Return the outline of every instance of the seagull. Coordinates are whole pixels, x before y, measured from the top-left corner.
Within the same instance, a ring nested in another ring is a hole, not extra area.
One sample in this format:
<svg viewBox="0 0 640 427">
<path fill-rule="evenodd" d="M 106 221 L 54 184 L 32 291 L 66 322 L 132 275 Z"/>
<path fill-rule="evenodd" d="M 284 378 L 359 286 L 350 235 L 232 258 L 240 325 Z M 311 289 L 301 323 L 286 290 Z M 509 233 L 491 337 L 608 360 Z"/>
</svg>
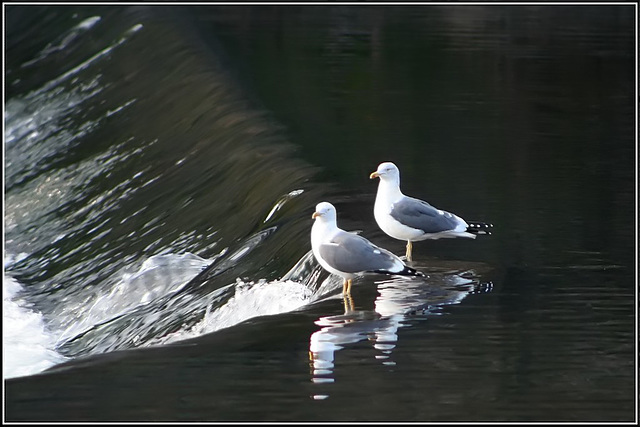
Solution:
<svg viewBox="0 0 640 427">
<path fill-rule="evenodd" d="M 491 234 L 487 229 L 492 228 L 491 224 L 479 222 L 468 223 L 457 215 L 437 208 L 424 201 L 404 195 L 400 189 L 400 173 L 398 168 L 393 162 L 383 162 L 378 166 L 377 170 L 370 174 L 370 179 L 380 178 L 374 208 L 374 216 L 379 227 L 387 234 L 395 239 L 407 241 L 406 252 L 406 261 L 412 261 L 412 242 L 431 239 L 462 237 L 467 238 L 475 238 L 477 234 Z"/>
<path fill-rule="evenodd" d="M 311 232 L 311 243 L 314 256 L 324 269 L 343 278 L 343 295 L 350 295 L 352 279 L 362 274 L 369 273 L 409 276 L 424 276 L 424 274 L 410 267 L 406 266 L 400 258 L 388 251 L 375 245 L 365 238 L 356 234 L 342 230 L 337 225 L 337 215 L 335 207 L 329 202 L 320 202 L 311 217 L 315 220 Z"/>
</svg>

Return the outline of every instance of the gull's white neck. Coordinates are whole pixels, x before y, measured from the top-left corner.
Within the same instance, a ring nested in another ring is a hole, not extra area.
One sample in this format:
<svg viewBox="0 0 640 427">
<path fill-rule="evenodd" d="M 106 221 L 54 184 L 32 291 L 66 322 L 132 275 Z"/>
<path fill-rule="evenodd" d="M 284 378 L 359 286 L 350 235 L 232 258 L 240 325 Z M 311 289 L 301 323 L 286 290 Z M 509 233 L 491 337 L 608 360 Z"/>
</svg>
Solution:
<svg viewBox="0 0 640 427">
<path fill-rule="evenodd" d="M 321 219 L 316 219 L 312 227 L 311 234 L 311 239 L 312 247 L 316 248 L 320 246 L 324 240 L 331 239 L 334 235 L 340 231 L 335 220 L 334 221 Z"/>
<path fill-rule="evenodd" d="M 403 197 L 402 193 L 399 186 L 399 179 L 380 179 L 376 197 L 374 209 L 385 206 L 387 210 L 389 206 L 394 203 L 398 200 Z"/>
</svg>

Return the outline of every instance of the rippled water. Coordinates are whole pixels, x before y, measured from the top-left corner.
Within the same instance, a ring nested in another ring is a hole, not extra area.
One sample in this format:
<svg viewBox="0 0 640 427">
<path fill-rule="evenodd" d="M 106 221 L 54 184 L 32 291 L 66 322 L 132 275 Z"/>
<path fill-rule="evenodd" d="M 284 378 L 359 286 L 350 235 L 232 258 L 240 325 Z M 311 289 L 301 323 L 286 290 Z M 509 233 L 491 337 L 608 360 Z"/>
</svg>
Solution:
<svg viewBox="0 0 640 427">
<path fill-rule="evenodd" d="M 636 151 L 634 5 L 602 6 L 200 6 L 196 7 L 90 6 L 7 6 L 6 24 L 4 364 L 6 420 L 57 421 L 632 421 L 636 415 L 635 155 Z M 401 166 L 403 191 L 466 218 L 495 223 L 495 233 L 478 238 L 415 243 L 413 266 L 428 275 L 424 280 L 369 276 L 356 281 L 351 299 L 341 297 L 341 280 L 322 271 L 310 253 L 311 212 L 324 199 L 337 205 L 339 224 L 400 255 L 405 245 L 386 236 L 375 225 L 372 208 L 377 184 L 367 176 L 386 159 Z"/>
</svg>

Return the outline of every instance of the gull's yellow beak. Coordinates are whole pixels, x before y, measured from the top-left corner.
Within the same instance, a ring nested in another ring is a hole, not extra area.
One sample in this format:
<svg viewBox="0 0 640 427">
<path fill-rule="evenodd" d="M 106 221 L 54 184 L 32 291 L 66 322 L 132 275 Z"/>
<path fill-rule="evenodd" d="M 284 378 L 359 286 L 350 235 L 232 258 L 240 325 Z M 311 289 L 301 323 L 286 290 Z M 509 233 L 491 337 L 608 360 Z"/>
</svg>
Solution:
<svg viewBox="0 0 640 427">
<path fill-rule="evenodd" d="M 312 215 L 312 219 L 314 219 L 318 217 L 319 215 L 320 217 L 320 213 L 316 212 L 315 211 Z"/>
<path fill-rule="evenodd" d="M 370 174 L 370 179 L 378 178 L 379 176 L 378 172 L 376 171 L 375 171 Z"/>
</svg>

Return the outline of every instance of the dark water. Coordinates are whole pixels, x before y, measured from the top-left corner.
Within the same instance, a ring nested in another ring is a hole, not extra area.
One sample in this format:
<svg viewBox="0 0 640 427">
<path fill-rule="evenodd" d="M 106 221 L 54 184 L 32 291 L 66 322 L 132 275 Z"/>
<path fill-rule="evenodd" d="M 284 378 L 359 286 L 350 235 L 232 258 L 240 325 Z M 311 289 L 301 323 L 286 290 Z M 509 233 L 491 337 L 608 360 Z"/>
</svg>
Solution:
<svg viewBox="0 0 640 427">
<path fill-rule="evenodd" d="M 39 313 L 56 338 L 56 351 L 68 361 L 44 371 L 5 380 L 5 416 L 8 421 L 636 421 L 636 227 L 635 6 L 208 6 L 190 7 L 6 6 L 5 199 L 5 272 L 24 286 L 17 299 Z M 413 265 L 429 276 L 421 281 L 372 276 L 357 280 L 353 293 L 354 310 L 345 314 L 339 279 L 329 277 L 309 258 L 311 217 L 315 204 L 326 199 L 338 207 L 338 223 L 401 255 L 405 245 L 384 235 L 372 220 L 376 183 L 367 176 L 386 159 L 400 165 L 403 191 L 470 220 L 493 222 L 496 232 L 485 238 L 416 243 Z M 161 273 L 150 277 L 144 267 L 150 259 Z"/>
</svg>

